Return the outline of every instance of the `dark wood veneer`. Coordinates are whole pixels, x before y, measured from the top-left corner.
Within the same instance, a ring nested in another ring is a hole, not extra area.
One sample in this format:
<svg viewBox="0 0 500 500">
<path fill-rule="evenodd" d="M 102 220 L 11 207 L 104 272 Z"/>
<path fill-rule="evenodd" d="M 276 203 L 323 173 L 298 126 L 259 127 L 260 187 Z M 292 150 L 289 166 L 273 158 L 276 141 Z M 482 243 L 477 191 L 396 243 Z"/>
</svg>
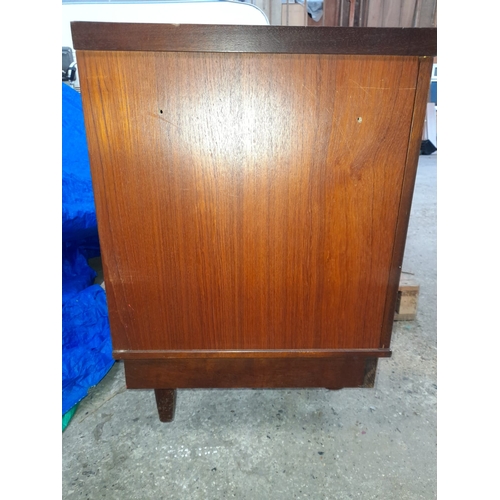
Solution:
<svg viewBox="0 0 500 500">
<path fill-rule="evenodd" d="M 127 388 L 138 389 L 157 387 L 198 388 L 305 388 L 320 387 L 332 389 L 340 389 L 346 387 L 362 387 L 365 379 L 367 358 L 358 356 L 340 358 L 285 358 L 281 357 L 269 358 L 174 358 L 166 360 L 124 360 Z"/>
<path fill-rule="evenodd" d="M 155 389 L 155 396 L 159 418 L 161 422 L 170 422 L 174 419 L 176 402 L 176 389 Z"/>
<path fill-rule="evenodd" d="M 73 45 L 76 50 L 130 51 L 204 52 L 279 53 L 304 54 L 342 54 L 436 56 L 437 44 L 436 30 L 432 28 L 406 28 L 320 27 L 316 28 L 277 26 L 232 26 L 159 24 L 74 22 L 71 25 L 73 37 Z"/>
</svg>

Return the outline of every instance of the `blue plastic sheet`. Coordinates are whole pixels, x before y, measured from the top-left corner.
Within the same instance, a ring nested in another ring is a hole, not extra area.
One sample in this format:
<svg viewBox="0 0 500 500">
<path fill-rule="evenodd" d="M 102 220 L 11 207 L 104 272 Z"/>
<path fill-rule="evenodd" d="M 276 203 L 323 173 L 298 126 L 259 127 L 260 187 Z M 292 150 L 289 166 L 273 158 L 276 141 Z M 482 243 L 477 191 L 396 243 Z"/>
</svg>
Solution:
<svg viewBox="0 0 500 500">
<path fill-rule="evenodd" d="M 81 98 L 80 94 L 66 84 L 62 84 L 62 164 L 63 168 L 62 185 L 62 233 L 64 242 L 75 242 L 80 246 L 84 245 L 84 240 L 90 239 L 95 247 L 98 241 L 97 234 L 97 224 L 88 153 Z"/>
<path fill-rule="evenodd" d="M 80 94 L 66 84 L 62 84 L 62 202 L 62 230 L 63 242 L 62 283 L 62 409 L 63 415 L 86 396 L 89 388 L 98 384 L 113 365 L 111 341 L 105 292 L 99 285 L 93 285 L 96 273 L 87 263 L 88 259 L 100 255 L 96 218 L 81 100 Z"/>
<path fill-rule="evenodd" d="M 111 356 L 111 347 L 106 299 L 104 290 L 98 285 L 92 285 L 79 292 L 63 305 L 62 319 L 63 327 L 63 415 L 86 396 L 89 388 L 98 384 L 113 365 L 113 360 Z"/>
</svg>

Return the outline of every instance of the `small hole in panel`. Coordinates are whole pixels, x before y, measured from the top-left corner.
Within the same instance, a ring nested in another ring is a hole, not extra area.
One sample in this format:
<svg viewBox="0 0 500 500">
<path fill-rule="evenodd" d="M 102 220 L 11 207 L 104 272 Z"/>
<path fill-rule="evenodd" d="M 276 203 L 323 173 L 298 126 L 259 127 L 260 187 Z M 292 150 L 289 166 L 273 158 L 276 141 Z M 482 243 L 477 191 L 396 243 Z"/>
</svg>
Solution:
<svg viewBox="0 0 500 500">
<path fill-rule="evenodd" d="M 163 114 L 163 110 L 161 108 L 159 111 L 160 114 Z"/>
<path fill-rule="evenodd" d="M 358 117 L 357 120 L 358 123 L 361 123 L 362 121 L 362 117 Z"/>
</svg>

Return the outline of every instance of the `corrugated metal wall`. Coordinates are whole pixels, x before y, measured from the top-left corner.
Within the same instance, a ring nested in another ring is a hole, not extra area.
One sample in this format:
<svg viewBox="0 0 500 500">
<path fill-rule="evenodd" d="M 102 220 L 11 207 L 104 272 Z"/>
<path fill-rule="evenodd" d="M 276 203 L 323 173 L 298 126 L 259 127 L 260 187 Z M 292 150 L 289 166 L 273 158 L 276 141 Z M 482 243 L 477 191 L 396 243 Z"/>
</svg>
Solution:
<svg viewBox="0 0 500 500">
<path fill-rule="evenodd" d="M 245 0 L 255 5 L 265 12 L 271 25 L 344 26 L 393 27 L 437 27 L 437 0 L 318 0 Z"/>
</svg>

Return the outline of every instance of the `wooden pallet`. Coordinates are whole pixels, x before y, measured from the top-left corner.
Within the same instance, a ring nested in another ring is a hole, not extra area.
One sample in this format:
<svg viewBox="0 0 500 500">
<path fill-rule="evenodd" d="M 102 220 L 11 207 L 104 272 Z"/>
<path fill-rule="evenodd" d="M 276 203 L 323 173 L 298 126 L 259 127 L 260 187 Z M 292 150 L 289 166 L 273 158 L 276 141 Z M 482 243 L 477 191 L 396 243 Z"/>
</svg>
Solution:
<svg viewBox="0 0 500 500">
<path fill-rule="evenodd" d="M 413 275 L 403 272 L 401 275 L 395 311 L 395 320 L 412 320 L 416 319 L 419 291 L 419 286 Z"/>
</svg>

